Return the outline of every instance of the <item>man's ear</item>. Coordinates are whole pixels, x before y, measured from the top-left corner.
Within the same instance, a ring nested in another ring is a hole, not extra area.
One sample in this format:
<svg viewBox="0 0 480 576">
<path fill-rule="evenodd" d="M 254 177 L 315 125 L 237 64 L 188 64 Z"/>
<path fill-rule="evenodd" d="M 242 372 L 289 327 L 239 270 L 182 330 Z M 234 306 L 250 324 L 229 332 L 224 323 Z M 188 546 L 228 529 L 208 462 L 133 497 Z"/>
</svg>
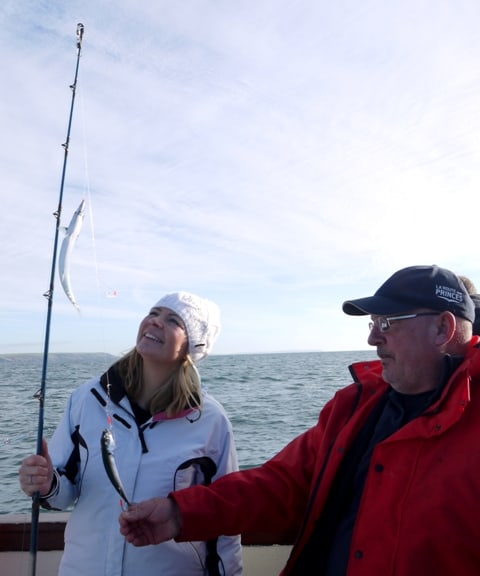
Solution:
<svg viewBox="0 0 480 576">
<path fill-rule="evenodd" d="M 441 345 L 445 344 L 451 341 L 454 336 L 456 329 L 456 319 L 454 315 L 448 311 L 440 313 L 436 319 L 435 325 L 437 330 L 436 339 L 436 344 Z"/>
</svg>

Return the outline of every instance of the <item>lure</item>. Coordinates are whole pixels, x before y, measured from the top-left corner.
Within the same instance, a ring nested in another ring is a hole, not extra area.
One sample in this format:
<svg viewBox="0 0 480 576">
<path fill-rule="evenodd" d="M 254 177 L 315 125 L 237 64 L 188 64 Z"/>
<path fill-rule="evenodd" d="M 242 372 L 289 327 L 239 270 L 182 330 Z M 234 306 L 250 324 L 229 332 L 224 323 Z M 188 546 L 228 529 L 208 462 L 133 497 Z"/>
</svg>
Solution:
<svg viewBox="0 0 480 576">
<path fill-rule="evenodd" d="M 118 493 L 127 505 L 130 506 L 130 503 L 126 495 L 125 490 L 122 484 L 115 461 L 113 451 L 115 446 L 115 442 L 112 433 L 107 429 L 105 429 L 102 434 L 101 441 L 101 449 L 104 466 L 109 479 L 112 484 Z"/>
<path fill-rule="evenodd" d="M 82 200 L 79 206 L 73 215 L 68 227 L 64 229 L 65 233 L 65 237 L 61 247 L 59 259 L 59 274 L 61 283 L 66 295 L 78 311 L 79 307 L 75 300 L 70 283 L 70 255 L 81 229 L 85 213 L 85 200 Z"/>
</svg>

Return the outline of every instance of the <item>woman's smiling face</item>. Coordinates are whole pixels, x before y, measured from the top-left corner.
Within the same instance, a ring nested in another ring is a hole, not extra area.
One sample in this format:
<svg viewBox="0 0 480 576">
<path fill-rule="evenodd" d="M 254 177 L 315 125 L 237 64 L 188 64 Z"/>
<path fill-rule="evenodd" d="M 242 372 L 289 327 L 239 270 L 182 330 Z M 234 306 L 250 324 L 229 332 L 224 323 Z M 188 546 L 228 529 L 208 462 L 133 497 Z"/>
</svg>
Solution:
<svg viewBox="0 0 480 576">
<path fill-rule="evenodd" d="M 143 359 L 168 364 L 175 364 L 184 360 L 188 350 L 188 339 L 185 326 L 181 318 L 174 312 L 167 308 L 158 308 L 154 307 L 146 317 L 141 321 L 137 336 L 136 349 Z"/>
</svg>

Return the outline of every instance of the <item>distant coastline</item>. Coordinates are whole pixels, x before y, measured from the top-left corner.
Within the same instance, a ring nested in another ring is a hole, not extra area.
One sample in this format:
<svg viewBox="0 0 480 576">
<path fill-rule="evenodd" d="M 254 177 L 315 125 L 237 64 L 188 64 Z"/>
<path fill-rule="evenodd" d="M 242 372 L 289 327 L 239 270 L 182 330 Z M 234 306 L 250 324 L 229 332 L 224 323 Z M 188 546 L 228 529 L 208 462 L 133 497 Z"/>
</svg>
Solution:
<svg viewBox="0 0 480 576">
<path fill-rule="evenodd" d="M 118 358 L 119 356 L 107 353 L 49 353 L 48 358 L 49 362 L 64 361 L 66 357 L 73 360 L 88 357 L 93 360 L 112 359 Z M 30 360 L 35 361 L 43 358 L 43 353 L 11 353 L 9 354 L 0 354 L 0 360 L 7 361 L 15 360 L 20 357 L 24 360 Z"/>
</svg>

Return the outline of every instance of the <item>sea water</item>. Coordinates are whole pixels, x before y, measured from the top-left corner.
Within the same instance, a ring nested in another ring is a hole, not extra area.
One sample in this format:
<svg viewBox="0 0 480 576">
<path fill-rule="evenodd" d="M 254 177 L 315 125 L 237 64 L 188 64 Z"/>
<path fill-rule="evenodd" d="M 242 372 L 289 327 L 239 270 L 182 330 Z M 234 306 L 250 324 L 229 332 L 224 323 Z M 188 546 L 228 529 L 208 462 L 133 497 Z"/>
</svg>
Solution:
<svg viewBox="0 0 480 576">
<path fill-rule="evenodd" d="M 260 464 L 275 454 L 292 439 L 316 423 L 320 410 L 335 391 L 351 382 L 348 367 L 352 362 L 376 358 L 374 349 L 369 351 L 290 353 L 211 356 L 199 365 L 203 386 L 223 404 L 232 423 L 241 469 Z M 17 354 L 13 355 L 0 355 L 0 392 L 2 400 L 2 414 L 0 421 L 0 514 L 27 512 L 31 510 L 31 500 L 20 491 L 18 480 L 18 469 L 24 456 L 36 452 L 40 404 L 36 394 L 42 386 L 43 357 L 39 354 Z M 85 381 L 102 373 L 117 359 L 113 356 L 102 354 L 50 354 L 46 365 L 45 398 L 43 413 L 44 438 L 50 438 L 63 412 L 68 397 L 73 389 Z"/>
</svg>

